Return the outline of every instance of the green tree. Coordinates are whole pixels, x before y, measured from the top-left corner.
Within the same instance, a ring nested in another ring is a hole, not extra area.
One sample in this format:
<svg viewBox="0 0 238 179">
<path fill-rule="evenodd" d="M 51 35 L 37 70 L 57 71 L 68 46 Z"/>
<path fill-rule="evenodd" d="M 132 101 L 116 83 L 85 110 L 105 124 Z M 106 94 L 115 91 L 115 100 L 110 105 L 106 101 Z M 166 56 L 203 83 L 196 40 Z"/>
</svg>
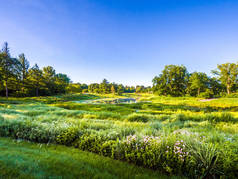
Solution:
<svg viewBox="0 0 238 179">
<path fill-rule="evenodd" d="M 18 73 L 19 61 L 16 59 L 11 57 L 9 49 L 8 44 L 6 41 L 3 46 L 3 48 L 0 54 L 0 71 L 1 77 L 4 82 L 4 83 L 6 94 L 7 99 L 9 95 L 9 81 L 15 79 L 15 83 L 16 82 L 17 74 Z"/>
<path fill-rule="evenodd" d="M 99 93 L 99 84 L 97 83 L 93 83 L 88 86 L 88 91 L 91 93 Z"/>
<path fill-rule="evenodd" d="M 142 84 L 142 86 L 138 85 L 136 87 L 136 93 L 140 93 L 144 92 L 145 88 Z"/>
<path fill-rule="evenodd" d="M 82 89 L 80 83 L 69 83 L 66 88 L 66 91 L 69 93 L 81 93 L 82 91 Z"/>
<path fill-rule="evenodd" d="M 54 85 L 55 87 L 55 91 L 57 94 L 60 93 L 65 93 L 66 91 L 66 89 L 70 82 L 71 81 L 69 77 L 65 74 L 59 73 L 60 74 L 56 74 L 55 77 L 55 81 Z"/>
<path fill-rule="evenodd" d="M 22 84 L 22 92 L 24 92 L 25 84 L 26 80 L 28 76 L 28 71 L 30 64 L 29 66 L 29 62 L 25 57 L 24 53 L 23 53 L 19 55 L 20 69 L 20 74 L 21 72 L 20 77 Z"/>
<path fill-rule="evenodd" d="M 118 90 L 117 91 L 118 95 L 122 95 L 122 94 L 125 90 L 123 85 L 121 84 L 118 85 Z"/>
<path fill-rule="evenodd" d="M 224 63 L 226 64 L 217 65 L 217 69 L 213 71 L 212 70 L 213 74 L 217 75 L 219 80 L 220 80 L 222 84 L 226 86 L 227 95 L 231 93 L 232 86 L 233 88 L 236 83 L 237 83 L 238 79 L 238 65 L 234 63 Z"/>
<path fill-rule="evenodd" d="M 211 90 L 214 95 L 219 95 L 222 90 L 223 90 L 223 86 L 217 78 L 213 77 L 211 78 L 209 78 L 209 89 Z"/>
<path fill-rule="evenodd" d="M 35 88 L 35 93 L 38 98 L 39 94 L 39 90 L 43 85 L 43 74 L 42 69 L 41 71 L 36 63 L 32 68 L 29 69 L 29 77 L 30 83 L 31 83 L 33 88 Z"/>
<path fill-rule="evenodd" d="M 188 81 L 188 77 L 189 77 L 186 67 L 182 65 L 181 66 L 175 65 L 167 65 L 159 76 L 157 76 L 152 80 L 153 84 L 153 92 L 157 93 L 161 95 L 181 96 L 184 96 Z"/>
<path fill-rule="evenodd" d="M 58 93 L 55 91 L 57 91 L 55 83 L 56 79 L 56 74 L 55 69 L 51 66 L 46 66 L 48 67 L 43 67 L 42 73 L 43 75 L 43 79 L 45 84 L 44 86 L 46 87 L 45 91 L 47 95 L 52 95 Z"/>
<path fill-rule="evenodd" d="M 116 90 L 115 85 L 112 84 L 111 87 L 111 93 L 115 94 Z"/>
<path fill-rule="evenodd" d="M 194 91 L 196 91 L 197 94 L 195 95 L 199 96 L 200 94 L 200 92 L 204 92 L 207 88 L 208 90 L 209 84 L 209 80 L 208 76 L 204 73 L 200 72 L 195 72 L 191 74 L 189 78 L 188 86 L 187 91 L 188 91 L 190 95 L 194 95 Z"/>
<path fill-rule="evenodd" d="M 104 78 L 101 84 L 100 82 L 99 88 L 100 92 L 104 94 L 106 94 L 110 93 L 110 87 L 109 82 L 105 79 Z"/>
</svg>

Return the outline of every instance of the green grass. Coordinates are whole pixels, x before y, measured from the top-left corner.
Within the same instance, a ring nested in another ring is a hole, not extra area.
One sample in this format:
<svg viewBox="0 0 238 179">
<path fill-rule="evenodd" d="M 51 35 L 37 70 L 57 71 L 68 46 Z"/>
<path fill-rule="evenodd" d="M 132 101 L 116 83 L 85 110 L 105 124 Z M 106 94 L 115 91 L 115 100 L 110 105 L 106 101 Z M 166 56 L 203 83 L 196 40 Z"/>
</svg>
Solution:
<svg viewBox="0 0 238 179">
<path fill-rule="evenodd" d="M 1 97 L 0 112 L 0 136 L 11 137 L 17 139 L 23 139 L 38 143 L 62 144 L 71 147 L 73 146 L 77 148 L 113 158 L 118 160 L 122 160 L 169 174 L 183 175 L 189 177 L 193 176 L 200 177 L 207 174 L 211 177 L 216 175 L 233 177 L 238 173 L 238 103 L 236 98 L 221 98 L 204 102 L 200 98 L 182 97 L 162 97 L 149 94 L 128 94 L 120 97 L 130 97 L 137 98 L 139 102 L 132 104 L 110 104 L 78 103 L 73 101 L 101 100 L 105 98 L 115 98 L 119 96 L 107 95 L 79 94 L 68 95 L 51 97 L 29 98 L 9 98 L 9 101 Z M 166 145 L 174 148 L 175 142 L 183 139 L 188 160 L 182 163 L 172 149 L 168 155 Z M 159 138 L 159 145 L 155 144 L 152 139 L 148 144 L 143 142 L 149 137 L 155 137 Z M 127 144 L 128 137 L 132 136 L 136 136 L 136 141 L 132 144 Z M 213 156 L 206 152 L 210 150 L 215 151 Z M 138 145 L 146 147 L 141 149 L 137 149 Z M 79 149 L 69 149 L 82 153 Z"/>
<path fill-rule="evenodd" d="M 160 174 L 159 172 L 154 171 L 115 160 L 84 151 L 80 151 L 74 148 L 57 145 L 36 144 L 28 142 L 22 141 L 18 141 L 7 138 L 0 138 L 0 178 L 104 178 L 169 178 L 168 176 Z M 171 177 L 174 178 L 180 178 L 178 177 Z"/>
</svg>

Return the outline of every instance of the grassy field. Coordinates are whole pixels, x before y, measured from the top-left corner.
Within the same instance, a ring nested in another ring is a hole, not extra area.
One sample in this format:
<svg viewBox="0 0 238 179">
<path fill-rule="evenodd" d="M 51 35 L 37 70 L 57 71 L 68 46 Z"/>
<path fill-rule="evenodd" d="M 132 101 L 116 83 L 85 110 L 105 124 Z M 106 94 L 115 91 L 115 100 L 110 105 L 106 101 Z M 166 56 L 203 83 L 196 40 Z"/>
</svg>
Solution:
<svg viewBox="0 0 238 179">
<path fill-rule="evenodd" d="M 173 175 L 198 178 L 221 177 L 234 178 L 238 177 L 238 100 L 234 98 L 222 98 L 205 101 L 197 98 L 183 97 L 174 98 L 157 96 L 150 94 L 128 94 L 124 96 L 80 94 L 62 96 L 33 98 L 20 98 L 0 99 L 0 136 L 26 140 L 37 143 L 46 143 L 43 148 L 48 150 L 39 150 L 39 145 L 24 142 L 18 143 L 1 137 L 1 148 L 7 145 L 10 149 L 6 155 L 1 154 L 0 161 L 7 176 L 17 163 L 16 175 L 37 177 L 44 176 L 80 176 L 106 178 L 112 178 L 116 175 L 120 178 L 147 177 L 159 177 L 158 171 L 169 176 Z M 91 103 L 92 100 L 100 100 L 106 98 L 136 98 L 138 103 L 119 104 Z M 125 161 L 154 171 L 141 169 L 115 160 Z M 84 165 L 89 166 L 84 169 L 84 174 L 77 170 Z M 30 163 L 37 160 L 39 161 L 38 165 L 29 167 Z M 73 155 L 77 155 L 76 160 L 71 160 Z M 62 171 L 58 171 L 62 163 L 63 167 Z M 27 173 L 21 173 L 27 167 Z M 65 146 L 50 145 L 48 144 L 59 144 Z M 112 166 L 105 164 L 110 161 Z M 81 152 L 84 150 L 92 153 Z M 94 157 L 99 159 L 94 162 Z M 20 152 L 16 153 L 18 147 Z M 87 105 L 87 100 L 91 101 Z M 43 156 L 48 156 L 49 160 Z M 14 177 L 16 173 L 10 175 Z M 111 159 L 102 157 L 110 157 Z"/>
</svg>

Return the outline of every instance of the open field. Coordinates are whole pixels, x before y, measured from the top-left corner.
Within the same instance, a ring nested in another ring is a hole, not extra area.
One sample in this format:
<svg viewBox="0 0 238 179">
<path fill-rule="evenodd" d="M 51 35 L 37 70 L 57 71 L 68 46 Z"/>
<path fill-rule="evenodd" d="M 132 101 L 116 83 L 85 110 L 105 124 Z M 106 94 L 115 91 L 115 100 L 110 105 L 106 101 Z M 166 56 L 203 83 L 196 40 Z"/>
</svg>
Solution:
<svg viewBox="0 0 238 179">
<path fill-rule="evenodd" d="M 98 168 L 100 161 L 111 160 L 100 156 L 104 156 L 130 163 L 157 171 L 155 173 L 145 169 L 148 173 L 143 172 L 145 176 L 157 177 L 158 171 L 164 174 L 191 177 L 200 177 L 205 178 L 222 176 L 235 179 L 238 175 L 238 103 L 236 98 L 221 98 L 212 100 L 202 101 L 198 98 L 184 97 L 161 97 L 150 94 L 138 95 L 140 94 L 128 94 L 124 96 L 81 94 L 54 97 L 28 98 L 11 98 L 7 101 L 5 98 L 1 98 L 0 113 L 0 136 L 26 140 L 37 143 L 56 144 L 64 145 L 67 147 L 57 146 L 66 160 L 69 160 L 69 168 L 64 171 L 58 173 L 51 168 L 46 159 L 40 160 L 39 166 L 43 173 L 33 173 L 32 177 L 53 175 L 54 176 L 66 176 L 67 171 L 77 170 L 77 167 L 83 167 L 80 162 L 85 163 L 91 167 L 93 171 L 85 169 L 85 176 L 89 177 L 93 176 L 113 178 L 118 174 L 120 178 L 128 178 L 128 173 L 116 168 L 117 162 L 114 169 L 102 169 Z M 6 154 L 13 158 L 15 154 L 14 145 L 22 150 L 33 150 L 37 152 L 39 145 L 24 143 L 19 145 L 15 142 L 8 139 L 1 138 L 1 148 L 8 145 L 11 150 Z M 123 103 L 113 104 L 101 103 L 93 104 L 92 100 L 105 100 L 105 98 L 115 99 L 120 98 L 132 98 L 137 100 L 136 103 Z M 43 156 L 47 153 L 51 163 L 55 160 L 59 162 L 56 166 L 62 162 L 57 156 L 58 151 L 52 151 L 55 145 L 51 145 L 44 154 L 38 154 Z M 27 155 L 34 160 L 32 154 L 20 153 L 19 171 L 31 162 Z M 100 155 L 95 165 L 93 159 L 95 154 L 90 154 L 80 151 L 82 150 L 88 151 Z M 15 162 L 9 158 L 10 165 L 4 164 L 6 170 L 10 171 Z M 72 151 L 72 156 L 66 156 L 65 150 Z M 31 171 L 35 171 L 34 167 L 27 172 L 22 174 L 30 175 Z M 83 157 L 81 162 L 79 158 L 84 155 L 88 155 L 88 159 Z M 72 178 L 74 175 L 84 176 L 77 172 L 72 174 Z M 73 155 L 77 155 L 75 161 L 71 161 Z M 125 170 L 126 163 L 120 163 Z M 2 154 L 1 163 L 5 161 Z M 44 162 L 48 165 L 44 168 Z M 135 175 L 137 175 L 137 169 L 135 169 Z M 89 105 L 86 100 L 90 100 Z M 139 176 L 143 177 L 140 172 Z M 81 100 L 85 102 L 80 103 Z M 78 149 L 70 148 L 74 147 Z"/>
</svg>

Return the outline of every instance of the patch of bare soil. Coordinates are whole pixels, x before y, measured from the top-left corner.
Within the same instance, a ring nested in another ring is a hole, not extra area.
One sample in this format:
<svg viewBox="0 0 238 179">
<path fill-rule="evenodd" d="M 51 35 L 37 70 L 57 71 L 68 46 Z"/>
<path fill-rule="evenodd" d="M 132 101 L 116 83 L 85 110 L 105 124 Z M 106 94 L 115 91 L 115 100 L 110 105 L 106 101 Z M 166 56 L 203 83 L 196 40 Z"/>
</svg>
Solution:
<svg viewBox="0 0 238 179">
<path fill-rule="evenodd" d="M 214 98 L 210 98 L 212 99 L 204 99 L 198 101 L 205 102 L 215 100 L 217 99 Z"/>
</svg>

